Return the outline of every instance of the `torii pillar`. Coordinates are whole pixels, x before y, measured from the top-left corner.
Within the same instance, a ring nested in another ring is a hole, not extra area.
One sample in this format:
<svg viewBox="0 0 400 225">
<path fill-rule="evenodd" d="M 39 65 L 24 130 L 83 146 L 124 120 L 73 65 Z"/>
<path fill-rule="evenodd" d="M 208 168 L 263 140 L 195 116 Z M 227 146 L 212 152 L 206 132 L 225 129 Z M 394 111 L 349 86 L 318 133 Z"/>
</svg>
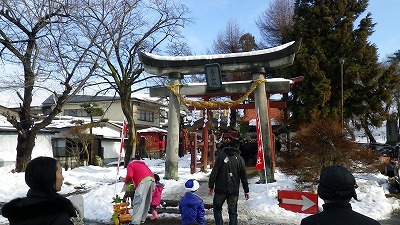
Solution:
<svg viewBox="0 0 400 225">
<path fill-rule="evenodd" d="M 178 164 L 179 158 L 178 154 L 179 148 L 179 132 L 180 110 L 180 103 L 178 98 L 170 91 L 169 97 L 169 101 L 168 110 L 169 108 L 168 117 L 168 125 L 167 146 L 167 150 L 165 158 L 165 179 L 173 179 L 178 180 Z M 170 81 L 170 85 L 174 87 L 179 94 L 180 74 L 178 73 L 172 73 L 169 75 Z"/>
<path fill-rule="evenodd" d="M 271 142 L 269 133 L 271 126 L 268 113 L 269 109 L 268 103 L 265 92 L 266 94 L 265 81 L 259 85 L 257 87 L 254 91 L 255 109 L 259 117 L 260 123 L 260 127 L 262 139 L 263 146 L 264 164 L 264 169 L 260 171 L 260 178 L 259 183 L 275 182 L 274 176 L 273 165 L 273 152 L 271 148 Z M 252 78 L 254 82 L 260 79 L 265 79 L 265 69 L 262 67 L 257 67 L 253 72 Z"/>
</svg>

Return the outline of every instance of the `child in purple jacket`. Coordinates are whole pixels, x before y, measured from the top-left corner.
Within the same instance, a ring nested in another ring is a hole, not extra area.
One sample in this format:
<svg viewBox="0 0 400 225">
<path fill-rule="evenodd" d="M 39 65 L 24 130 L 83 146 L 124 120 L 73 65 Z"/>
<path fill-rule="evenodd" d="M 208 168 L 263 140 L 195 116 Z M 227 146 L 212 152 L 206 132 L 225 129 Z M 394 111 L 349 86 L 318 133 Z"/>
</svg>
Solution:
<svg viewBox="0 0 400 225">
<path fill-rule="evenodd" d="M 198 181 L 194 179 L 190 179 L 185 183 L 185 187 L 187 191 L 181 199 L 179 205 L 179 209 L 181 214 L 182 220 L 182 225 L 187 225 L 193 222 L 196 222 L 201 225 L 205 225 L 206 224 L 204 203 L 203 201 L 195 192 L 199 189 L 200 185 Z"/>
<path fill-rule="evenodd" d="M 150 212 L 152 215 L 151 220 L 154 220 L 158 218 L 158 213 L 156 209 L 160 204 L 161 202 L 162 192 L 164 188 L 164 184 L 162 183 L 160 183 L 160 179 L 159 175 L 155 174 L 154 175 L 156 185 L 155 188 L 152 193 L 152 199 L 150 207 Z"/>
</svg>

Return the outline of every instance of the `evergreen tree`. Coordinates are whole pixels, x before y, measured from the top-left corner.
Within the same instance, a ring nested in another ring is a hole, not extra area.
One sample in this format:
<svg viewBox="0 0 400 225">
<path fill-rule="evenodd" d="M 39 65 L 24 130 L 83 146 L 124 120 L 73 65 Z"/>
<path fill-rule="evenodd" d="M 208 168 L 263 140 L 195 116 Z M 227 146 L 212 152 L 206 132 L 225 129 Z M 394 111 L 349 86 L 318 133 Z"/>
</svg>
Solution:
<svg viewBox="0 0 400 225">
<path fill-rule="evenodd" d="M 386 116 L 385 106 L 391 103 L 391 96 L 395 87 L 399 81 L 396 75 L 388 70 L 384 71 L 378 63 L 376 46 L 368 41 L 368 37 L 373 33 L 374 25 L 370 13 L 361 19 L 358 26 L 354 28 L 356 21 L 367 8 L 368 0 L 327 0 L 323 1 L 305 0 L 296 0 L 295 5 L 293 40 L 302 39 L 302 45 L 300 51 L 296 56 L 294 64 L 290 69 L 295 76 L 305 76 L 302 84 L 295 87 L 291 96 L 290 108 L 293 113 L 294 118 L 307 122 L 314 116 L 322 118 L 328 116 L 341 118 L 341 105 L 342 101 L 341 92 L 341 68 L 340 59 L 344 59 L 343 68 L 343 115 L 346 122 L 355 118 L 359 125 L 366 129 L 370 125 L 379 126 Z"/>
<path fill-rule="evenodd" d="M 389 61 L 394 61 L 398 63 L 400 63 L 400 50 L 399 50 L 392 55 L 394 56 L 390 56 L 388 57 Z"/>
</svg>

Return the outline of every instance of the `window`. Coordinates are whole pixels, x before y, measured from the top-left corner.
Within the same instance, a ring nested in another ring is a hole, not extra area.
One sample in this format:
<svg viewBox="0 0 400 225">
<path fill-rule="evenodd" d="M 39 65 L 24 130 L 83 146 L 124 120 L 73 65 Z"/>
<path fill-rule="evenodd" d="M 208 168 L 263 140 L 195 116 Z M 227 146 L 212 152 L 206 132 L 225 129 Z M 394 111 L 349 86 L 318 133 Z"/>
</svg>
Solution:
<svg viewBox="0 0 400 225">
<path fill-rule="evenodd" d="M 161 123 L 165 123 L 168 117 L 168 115 L 167 111 L 163 110 L 161 110 L 160 113 L 160 121 Z"/>
<path fill-rule="evenodd" d="M 82 117 L 86 117 L 88 116 L 86 111 L 82 109 L 65 109 L 64 112 L 64 116 Z"/>
<path fill-rule="evenodd" d="M 144 110 L 138 110 L 138 120 L 143 121 L 153 122 L 154 121 L 154 117 L 153 112 Z"/>
</svg>

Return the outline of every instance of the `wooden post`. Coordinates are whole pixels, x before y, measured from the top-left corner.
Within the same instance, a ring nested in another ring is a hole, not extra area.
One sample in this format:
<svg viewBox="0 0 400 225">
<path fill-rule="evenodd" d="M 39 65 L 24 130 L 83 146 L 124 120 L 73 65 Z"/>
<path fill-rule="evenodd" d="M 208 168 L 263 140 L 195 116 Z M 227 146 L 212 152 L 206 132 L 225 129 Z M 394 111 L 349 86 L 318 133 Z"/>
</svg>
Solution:
<svg viewBox="0 0 400 225">
<path fill-rule="evenodd" d="M 191 161 L 190 168 L 191 174 L 192 174 L 196 173 L 197 161 L 197 156 L 196 158 L 197 152 L 197 133 L 193 132 L 190 136 L 190 147 Z"/>
<path fill-rule="evenodd" d="M 207 171 L 208 159 L 209 138 L 209 132 L 210 120 L 208 110 L 204 110 L 204 119 L 207 114 L 207 118 L 208 120 L 209 121 L 205 122 L 205 126 L 202 131 L 202 136 L 203 146 L 201 158 L 202 165 L 201 166 L 201 170 L 202 172 L 206 172 Z M 208 99 L 205 99 L 205 101 L 208 101 Z"/>
<path fill-rule="evenodd" d="M 269 132 L 271 143 L 271 149 L 272 171 L 276 172 L 275 171 L 276 161 L 275 153 L 276 155 L 275 147 L 276 145 L 275 140 L 275 136 L 272 131 L 272 124 L 269 127 Z M 271 114 L 270 112 L 271 108 L 272 107 L 268 107 L 268 119 L 269 123 L 272 123 L 271 118 L 270 116 Z M 270 94 L 267 94 L 267 105 L 269 106 L 270 100 Z"/>
<path fill-rule="evenodd" d="M 215 136 L 216 135 L 212 134 L 210 136 L 210 141 L 211 145 L 209 145 L 210 161 L 210 168 L 212 169 L 214 165 L 215 157 L 215 151 L 216 147 Z"/>
</svg>

